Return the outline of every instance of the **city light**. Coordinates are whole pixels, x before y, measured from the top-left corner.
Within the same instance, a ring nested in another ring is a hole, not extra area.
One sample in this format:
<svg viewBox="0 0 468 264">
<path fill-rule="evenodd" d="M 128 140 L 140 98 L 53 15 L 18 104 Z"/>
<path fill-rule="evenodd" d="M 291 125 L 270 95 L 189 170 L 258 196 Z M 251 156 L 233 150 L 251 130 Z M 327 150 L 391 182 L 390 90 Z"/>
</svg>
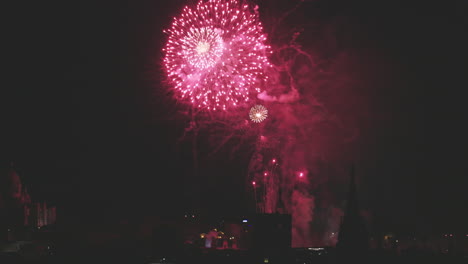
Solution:
<svg viewBox="0 0 468 264">
<path fill-rule="evenodd" d="M 316 248 L 308 248 L 308 250 L 315 251 L 319 251 L 324 250 L 324 248 L 318 247 Z"/>
</svg>

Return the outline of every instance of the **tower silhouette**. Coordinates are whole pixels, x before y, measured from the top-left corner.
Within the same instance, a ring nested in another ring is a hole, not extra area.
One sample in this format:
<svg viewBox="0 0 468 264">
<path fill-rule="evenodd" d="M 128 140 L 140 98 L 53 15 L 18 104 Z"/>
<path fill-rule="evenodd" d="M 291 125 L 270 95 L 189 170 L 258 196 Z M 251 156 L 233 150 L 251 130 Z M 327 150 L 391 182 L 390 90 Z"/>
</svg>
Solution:
<svg viewBox="0 0 468 264">
<path fill-rule="evenodd" d="M 350 173 L 350 181 L 345 211 L 341 223 L 336 248 L 338 256 L 349 260 L 349 258 L 360 258 L 365 256 L 368 249 L 368 235 L 364 219 L 362 217 L 359 212 L 359 207 L 358 203 L 354 169 L 354 165 L 352 165 Z"/>
</svg>

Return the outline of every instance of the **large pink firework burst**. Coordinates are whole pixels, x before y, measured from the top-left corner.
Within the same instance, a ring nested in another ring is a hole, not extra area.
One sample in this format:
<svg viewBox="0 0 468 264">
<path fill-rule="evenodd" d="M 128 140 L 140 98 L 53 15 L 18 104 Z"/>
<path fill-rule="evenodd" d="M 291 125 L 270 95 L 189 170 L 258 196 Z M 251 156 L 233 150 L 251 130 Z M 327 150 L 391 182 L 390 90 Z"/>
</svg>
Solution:
<svg viewBox="0 0 468 264">
<path fill-rule="evenodd" d="M 262 84 L 266 81 L 265 68 L 270 66 L 267 56 L 271 48 L 265 44 L 266 38 L 257 12 L 248 5 L 243 5 L 237 0 L 200 0 L 195 8 L 185 7 L 181 15 L 174 18 L 171 28 L 165 31 L 170 35 L 164 49 L 165 55 L 164 64 L 169 81 L 174 87 L 180 97 L 186 99 L 196 107 L 211 110 L 226 109 L 230 107 L 235 107 L 247 102 L 255 95 L 261 92 Z"/>
</svg>

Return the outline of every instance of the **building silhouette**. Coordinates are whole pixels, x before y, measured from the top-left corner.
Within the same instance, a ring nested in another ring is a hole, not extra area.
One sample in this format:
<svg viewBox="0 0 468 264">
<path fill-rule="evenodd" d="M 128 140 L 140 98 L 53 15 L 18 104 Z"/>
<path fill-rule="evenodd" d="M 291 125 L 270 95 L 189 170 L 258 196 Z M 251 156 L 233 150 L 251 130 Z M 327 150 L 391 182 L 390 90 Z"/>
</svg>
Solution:
<svg viewBox="0 0 468 264">
<path fill-rule="evenodd" d="M 25 239 L 27 233 L 32 230 L 39 229 L 45 226 L 55 224 L 56 218 L 56 206 L 48 206 L 46 202 L 36 202 L 32 200 L 27 188 L 23 185 L 19 176 L 11 163 L 10 168 L 1 171 L 0 176 L 0 241 Z"/>
</svg>

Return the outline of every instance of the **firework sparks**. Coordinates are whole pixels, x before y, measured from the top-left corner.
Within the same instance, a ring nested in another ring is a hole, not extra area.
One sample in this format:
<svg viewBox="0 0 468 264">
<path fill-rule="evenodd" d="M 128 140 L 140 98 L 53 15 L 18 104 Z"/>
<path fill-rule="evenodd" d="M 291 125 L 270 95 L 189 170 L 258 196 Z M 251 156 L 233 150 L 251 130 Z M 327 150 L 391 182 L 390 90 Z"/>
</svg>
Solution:
<svg viewBox="0 0 468 264">
<path fill-rule="evenodd" d="M 262 105 L 255 105 L 255 106 L 251 108 L 249 115 L 250 119 L 254 122 L 259 123 L 263 121 L 267 118 L 268 114 L 268 110 Z"/>
<path fill-rule="evenodd" d="M 225 110 L 229 107 L 234 107 L 246 102 L 253 96 L 261 92 L 261 85 L 268 78 L 264 73 L 265 68 L 271 66 L 266 56 L 270 51 L 270 47 L 265 44 L 266 36 L 262 33 L 263 29 L 257 13 L 247 5 L 241 5 L 238 0 L 200 0 L 195 8 L 191 8 L 186 6 L 180 16 L 175 18 L 170 29 L 165 31 L 170 35 L 164 50 L 165 54 L 164 64 L 169 81 L 178 92 L 179 96 L 188 100 L 196 107 L 211 110 L 221 109 Z"/>
<path fill-rule="evenodd" d="M 183 52 L 183 55 L 191 66 L 197 69 L 202 70 L 208 69 L 214 66 L 219 60 L 222 54 L 223 50 L 223 42 L 220 36 L 216 31 L 211 28 L 192 28 L 187 32 L 187 36 L 181 40 Z"/>
</svg>

